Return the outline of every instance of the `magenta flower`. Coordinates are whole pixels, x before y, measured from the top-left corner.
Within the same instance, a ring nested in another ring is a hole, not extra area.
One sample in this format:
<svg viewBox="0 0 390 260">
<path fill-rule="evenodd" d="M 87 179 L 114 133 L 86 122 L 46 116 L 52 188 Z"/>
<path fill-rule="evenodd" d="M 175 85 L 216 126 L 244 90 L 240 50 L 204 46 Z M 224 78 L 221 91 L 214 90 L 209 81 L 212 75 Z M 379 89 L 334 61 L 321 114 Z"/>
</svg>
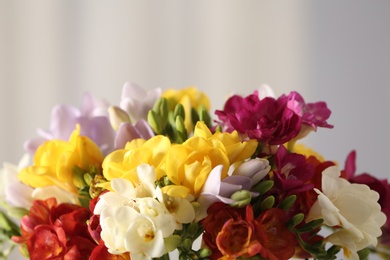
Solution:
<svg viewBox="0 0 390 260">
<path fill-rule="evenodd" d="M 31 153 L 35 153 L 36 150 L 44 141 L 53 139 L 68 140 L 71 134 L 76 127 L 76 123 L 80 125 L 80 134 L 91 138 L 99 147 L 104 154 L 107 154 L 114 149 L 114 144 L 115 132 L 112 128 L 108 116 L 108 105 L 103 102 L 95 99 L 90 93 L 83 94 L 81 110 L 69 105 L 57 105 L 52 109 L 51 116 L 50 129 L 48 130 L 38 129 L 39 138 L 27 140 L 24 145 L 26 150 Z"/>
<path fill-rule="evenodd" d="M 276 168 L 274 171 L 274 178 L 275 186 L 280 190 L 288 194 L 296 194 L 305 191 L 313 189 L 314 184 L 308 182 L 313 178 L 314 172 L 314 166 L 306 162 L 306 157 L 300 154 L 289 153 L 285 147 L 281 145 L 275 155 L 275 162 Z"/>
<path fill-rule="evenodd" d="M 306 125 L 315 130 L 317 126 L 324 127 L 333 127 L 326 122 L 331 113 L 324 102 L 311 103 L 306 104 L 301 96 L 296 92 L 292 92 L 288 95 L 283 95 L 277 99 L 271 97 L 267 97 L 260 99 L 257 90 L 253 93 L 245 98 L 237 95 L 232 96 L 225 104 L 224 110 L 217 110 L 216 113 L 226 131 L 230 132 L 234 130 L 246 135 L 250 138 L 255 139 L 269 145 L 279 145 L 287 142 L 298 136 L 302 129 L 302 125 Z"/>
</svg>

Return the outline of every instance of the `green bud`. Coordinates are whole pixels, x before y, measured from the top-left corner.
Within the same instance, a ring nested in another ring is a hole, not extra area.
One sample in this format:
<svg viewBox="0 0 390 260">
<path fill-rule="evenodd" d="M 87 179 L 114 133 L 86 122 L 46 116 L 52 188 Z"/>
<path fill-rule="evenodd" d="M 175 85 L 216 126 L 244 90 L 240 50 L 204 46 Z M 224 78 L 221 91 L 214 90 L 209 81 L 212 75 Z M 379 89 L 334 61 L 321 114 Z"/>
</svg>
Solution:
<svg viewBox="0 0 390 260">
<path fill-rule="evenodd" d="M 210 249 L 206 248 L 203 248 L 197 251 L 199 257 L 202 259 L 206 258 L 212 254 L 210 253 L 212 253 Z"/>
<path fill-rule="evenodd" d="M 73 182 L 74 186 L 78 188 L 78 189 L 82 189 L 83 187 L 87 186 L 86 182 L 84 180 L 84 173 L 81 168 L 80 168 L 76 166 L 73 169 L 74 174 L 73 175 Z"/>
<path fill-rule="evenodd" d="M 191 118 L 193 125 L 197 125 L 195 124 L 200 120 L 199 117 L 198 113 L 197 112 L 194 108 L 191 108 Z"/>
<path fill-rule="evenodd" d="M 149 124 L 153 130 L 156 134 L 162 134 L 161 120 L 160 117 L 155 111 L 151 110 L 148 113 L 147 120 Z"/>
<path fill-rule="evenodd" d="M 207 109 L 203 106 L 202 105 L 199 109 L 198 113 L 199 117 L 199 120 L 202 121 L 209 127 L 211 126 L 211 118 L 209 113 Z"/>
<path fill-rule="evenodd" d="M 275 202 L 275 200 L 274 196 L 270 196 L 266 198 L 261 202 L 260 207 L 261 211 L 264 211 L 269 209 L 272 208 Z"/>
<path fill-rule="evenodd" d="M 299 213 L 297 214 L 291 219 L 292 223 L 292 225 L 293 227 L 299 224 L 303 221 L 304 217 L 305 217 L 303 213 Z"/>
<path fill-rule="evenodd" d="M 194 238 L 197 233 L 198 233 L 199 225 L 197 222 L 193 222 L 189 224 L 187 231 L 187 235 L 192 238 Z"/>
<path fill-rule="evenodd" d="M 251 199 L 251 194 L 249 191 L 245 190 L 241 190 L 233 193 L 230 198 L 236 201 L 231 204 L 230 205 L 234 207 L 238 207 L 240 208 L 244 207 L 250 203 Z"/>
<path fill-rule="evenodd" d="M 172 235 L 164 239 L 164 243 L 165 249 L 167 252 L 171 252 L 171 251 L 175 250 L 181 241 L 181 236 L 177 235 Z"/>
<path fill-rule="evenodd" d="M 255 191 L 260 193 L 260 195 L 262 195 L 269 191 L 274 185 L 274 181 L 272 180 L 263 180 L 265 181 L 261 181 L 252 188 L 252 191 Z"/>
<path fill-rule="evenodd" d="M 192 239 L 186 238 L 182 243 L 183 247 L 188 250 L 190 250 L 192 247 L 193 242 Z"/>
<path fill-rule="evenodd" d="M 160 115 L 162 119 L 162 124 L 165 129 L 165 127 L 166 125 L 168 120 L 169 108 L 167 99 L 163 98 L 160 106 Z"/>
<path fill-rule="evenodd" d="M 85 182 L 87 185 L 88 186 L 90 186 L 94 178 L 91 173 L 85 173 L 83 176 L 83 178 Z"/>
<path fill-rule="evenodd" d="M 173 115 L 174 119 L 175 118 L 178 116 L 182 117 L 184 121 L 185 117 L 185 113 L 184 106 L 181 104 L 177 104 L 175 107 Z"/>
<path fill-rule="evenodd" d="M 222 128 L 219 124 L 217 127 L 216 125 L 215 132 L 222 132 Z"/>
<path fill-rule="evenodd" d="M 161 99 L 157 100 L 153 107 L 152 111 L 153 111 L 158 115 L 159 121 L 159 125 L 160 129 L 163 129 L 164 129 L 168 120 L 169 109 L 168 102 L 166 98 L 159 98 Z M 160 131 L 159 133 L 161 133 L 161 130 Z"/>
<path fill-rule="evenodd" d="M 177 116 L 175 121 L 175 125 L 177 132 L 177 142 L 180 143 L 184 142 L 187 138 L 187 130 L 186 130 L 183 118 L 179 116 Z"/>
<path fill-rule="evenodd" d="M 313 220 L 308 223 L 307 223 L 303 226 L 298 229 L 297 228 L 297 232 L 301 233 L 305 233 L 311 231 L 312 231 L 318 227 L 322 225 L 324 220 L 322 219 L 315 219 L 317 220 Z"/>
<path fill-rule="evenodd" d="M 284 210 L 290 209 L 295 202 L 297 197 L 296 195 L 291 195 L 286 198 L 280 203 L 279 208 L 283 209 Z"/>
</svg>

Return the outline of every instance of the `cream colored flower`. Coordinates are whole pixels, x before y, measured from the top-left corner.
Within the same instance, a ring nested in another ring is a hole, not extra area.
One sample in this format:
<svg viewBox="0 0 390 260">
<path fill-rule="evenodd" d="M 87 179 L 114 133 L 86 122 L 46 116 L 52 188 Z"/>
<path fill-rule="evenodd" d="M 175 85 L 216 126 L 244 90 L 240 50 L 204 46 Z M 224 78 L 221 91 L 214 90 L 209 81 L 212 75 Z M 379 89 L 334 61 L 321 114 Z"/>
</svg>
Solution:
<svg viewBox="0 0 390 260">
<path fill-rule="evenodd" d="M 331 227 L 341 227 L 325 239 L 327 241 L 343 248 L 346 259 L 360 259 L 356 252 L 370 245 L 377 246 L 377 239 L 381 234 L 381 226 L 386 222 L 386 217 L 381 208 L 378 202 L 379 194 L 363 184 L 350 184 L 346 179 L 339 178 L 341 172 L 334 166 L 326 169 L 322 174 L 322 191 L 315 189 L 318 194 L 317 200 L 311 209 L 306 220 L 309 221 L 320 218 L 324 219 L 324 224 Z"/>
</svg>

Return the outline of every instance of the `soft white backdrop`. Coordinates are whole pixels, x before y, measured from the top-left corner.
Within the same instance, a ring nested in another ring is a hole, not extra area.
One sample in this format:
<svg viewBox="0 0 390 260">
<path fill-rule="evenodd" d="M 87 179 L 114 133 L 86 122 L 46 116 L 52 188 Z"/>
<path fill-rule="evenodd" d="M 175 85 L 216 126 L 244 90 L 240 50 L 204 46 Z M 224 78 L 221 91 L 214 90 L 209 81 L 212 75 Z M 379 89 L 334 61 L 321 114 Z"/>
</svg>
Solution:
<svg viewBox="0 0 390 260">
<path fill-rule="evenodd" d="M 369 1 L 357 0 L 335 1 L 159 1 L 60 1 L 44 0 L 38 1 L 0 0 L 0 161 L 17 162 L 23 153 L 22 145 L 25 139 L 37 136 L 34 130 L 38 127 L 48 128 L 51 107 L 56 104 L 64 103 L 80 106 L 82 93 L 89 90 L 97 97 L 106 99 L 111 103 L 119 102 L 122 85 L 126 81 L 133 81 L 146 88 L 163 87 L 182 88 L 193 84 L 210 95 L 214 109 L 221 107 L 227 95 L 233 92 L 248 94 L 264 82 L 270 84 L 278 95 L 293 90 L 301 92 L 307 101 L 326 100 L 333 113 L 330 120 L 336 127 L 331 130 L 320 130 L 305 141 L 329 159 L 338 161 L 342 164 L 350 149 L 356 149 L 358 154 L 358 172 L 367 171 L 381 177 L 390 177 L 388 166 L 390 138 L 390 118 L 388 106 L 390 102 L 390 28 L 390 1 Z"/>
</svg>

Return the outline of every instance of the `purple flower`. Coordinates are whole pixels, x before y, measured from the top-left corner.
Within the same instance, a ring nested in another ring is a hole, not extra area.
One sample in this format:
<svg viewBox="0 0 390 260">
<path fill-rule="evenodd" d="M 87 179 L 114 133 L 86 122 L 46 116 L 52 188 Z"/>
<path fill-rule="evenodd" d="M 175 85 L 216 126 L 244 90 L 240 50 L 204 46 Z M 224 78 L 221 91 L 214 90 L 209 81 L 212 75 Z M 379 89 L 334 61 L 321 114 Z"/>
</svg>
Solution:
<svg viewBox="0 0 390 260">
<path fill-rule="evenodd" d="M 31 153 L 34 153 L 40 144 L 47 140 L 55 139 L 64 140 L 68 140 L 70 136 L 78 123 L 80 126 L 80 134 L 91 138 L 99 147 L 104 154 L 107 154 L 113 150 L 114 146 L 115 131 L 112 128 L 108 116 L 108 105 L 102 101 L 96 100 L 91 94 L 87 93 L 83 95 L 81 110 L 69 105 L 57 105 L 52 109 L 50 126 L 49 130 L 38 129 L 39 138 L 27 140 L 24 145 L 26 150 Z"/>
<path fill-rule="evenodd" d="M 223 167 L 222 165 L 216 166 L 210 173 L 205 183 L 201 193 L 197 200 L 200 206 L 196 214 L 195 222 L 207 217 L 207 209 L 214 203 L 219 201 L 227 204 L 231 204 L 235 202 L 231 197 L 235 192 L 243 190 L 250 191 L 253 185 L 257 183 L 268 174 L 269 169 L 268 166 L 268 161 L 266 162 L 262 160 L 255 160 L 254 164 L 244 166 L 241 170 L 249 167 L 252 173 L 255 173 L 251 177 L 243 175 L 232 175 L 221 180 L 221 174 Z M 254 197 L 258 196 L 258 192 L 250 192 L 250 196 Z"/>
<path fill-rule="evenodd" d="M 153 131 L 145 120 L 139 120 L 134 126 L 130 123 L 123 123 L 120 125 L 115 138 L 115 149 L 121 149 L 125 147 L 126 143 L 130 141 L 135 139 L 140 138 L 147 140 L 153 137 L 154 135 Z"/>
<path fill-rule="evenodd" d="M 154 103 L 161 97 L 161 89 L 157 88 L 149 91 L 145 91 L 144 89 L 137 85 L 133 83 L 125 83 L 122 90 L 121 102 L 120 103 L 120 108 L 126 112 L 129 116 L 131 122 L 134 123 L 142 119 L 147 119 L 147 115 L 149 111 L 153 108 Z"/>
</svg>

